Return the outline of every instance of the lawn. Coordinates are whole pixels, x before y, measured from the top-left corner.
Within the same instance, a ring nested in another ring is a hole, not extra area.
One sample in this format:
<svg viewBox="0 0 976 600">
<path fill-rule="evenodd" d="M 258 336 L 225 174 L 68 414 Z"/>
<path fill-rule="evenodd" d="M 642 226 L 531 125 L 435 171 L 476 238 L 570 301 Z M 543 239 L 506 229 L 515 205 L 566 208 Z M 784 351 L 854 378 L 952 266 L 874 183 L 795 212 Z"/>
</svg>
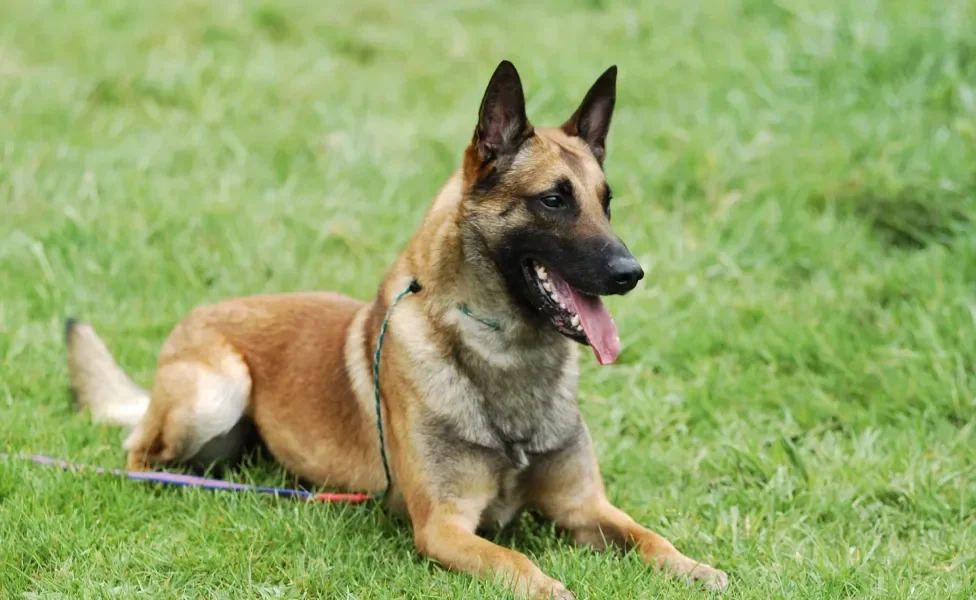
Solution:
<svg viewBox="0 0 976 600">
<path fill-rule="evenodd" d="M 974 1 L 704 0 L 689 2 L 430 2 L 196 2 L 1 0 L 0 10 L 0 452 L 38 452 L 103 466 L 122 466 L 121 432 L 95 426 L 73 411 L 67 396 L 61 321 L 69 314 L 92 322 L 136 380 L 150 382 L 155 353 L 174 322 L 197 303 L 262 292 L 329 288 L 368 298 L 469 141 L 483 88 L 498 61 L 508 57 L 520 68 L 535 123 L 562 123 L 606 66 L 619 64 L 619 92 L 606 172 L 615 191 L 614 227 L 648 269 L 648 278 L 630 295 L 610 300 L 625 346 L 618 364 L 602 368 L 585 352 L 579 394 L 614 502 L 686 551 L 731 573 L 730 599 L 819 598 L 972 598 L 976 589 L 976 7 Z M 305 505 L 262 497 L 165 488 L 0 461 L 0 598 L 503 598 L 504 588 L 445 571 L 415 555 L 407 524 L 372 507 Z M 527 518 L 499 540 L 524 552 L 583 598 L 704 598 L 707 594 L 651 572 L 636 559 L 575 549 L 546 524 Z M 228 475 L 242 482 L 289 483 L 273 465 L 261 464 Z"/>
</svg>

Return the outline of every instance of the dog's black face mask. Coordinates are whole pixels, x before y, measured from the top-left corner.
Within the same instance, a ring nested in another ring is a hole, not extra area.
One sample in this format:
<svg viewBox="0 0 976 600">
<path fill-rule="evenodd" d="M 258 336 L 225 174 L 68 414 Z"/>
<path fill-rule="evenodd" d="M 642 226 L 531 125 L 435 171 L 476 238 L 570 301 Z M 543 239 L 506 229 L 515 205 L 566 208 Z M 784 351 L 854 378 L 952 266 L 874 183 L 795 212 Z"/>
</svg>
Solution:
<svg viewBox="0 0 976 600">
<path fill-rule="evenodd" d="M 611 195 L 602 167 L 606 138 L 614 106 L 616 69 L 612 67 L 597 80 L 572 118 L 560 128 L 535 129 L 526 121 L 521 83 L 511 63 L 502 63 L 493 77 L 482 104 L 478 128 L 465 158 L 465 176 L 471 184 L 467 200 L 469 226 L 476 230 L 517 304 L 523 308 L 528 318 L 545 327 L 553 327 L 565 336 L 592 347 L 602 365 L 613 362 L 619 352 L 618 330 L 599 296 L 628 293 L 643 278 L 643 271 L 624 243 L 612 232 L 609 221 Z"/>
</svg>

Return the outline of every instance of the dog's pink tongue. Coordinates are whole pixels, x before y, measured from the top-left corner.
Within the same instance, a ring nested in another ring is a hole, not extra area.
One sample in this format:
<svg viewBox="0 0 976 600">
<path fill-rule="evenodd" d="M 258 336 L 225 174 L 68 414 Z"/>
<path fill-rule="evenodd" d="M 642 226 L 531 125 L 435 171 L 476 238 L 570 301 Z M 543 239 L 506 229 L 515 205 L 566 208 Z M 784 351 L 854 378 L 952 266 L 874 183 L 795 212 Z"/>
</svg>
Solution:
<svg viewBox="0 0 976 600">
<path fill-rule="evenodd" d="M 616 325 L 608 310 L 599 297 L 584 294 L 569 286 L 561 277 L 550 272 L 551 281 L 563 302 L 580 317 L 580 322 L 588 341 L 594 352 L 599 363 L 605 365 L 613 363 L 619 355 L 620 347 L 620 340 Z"/>
</svg>

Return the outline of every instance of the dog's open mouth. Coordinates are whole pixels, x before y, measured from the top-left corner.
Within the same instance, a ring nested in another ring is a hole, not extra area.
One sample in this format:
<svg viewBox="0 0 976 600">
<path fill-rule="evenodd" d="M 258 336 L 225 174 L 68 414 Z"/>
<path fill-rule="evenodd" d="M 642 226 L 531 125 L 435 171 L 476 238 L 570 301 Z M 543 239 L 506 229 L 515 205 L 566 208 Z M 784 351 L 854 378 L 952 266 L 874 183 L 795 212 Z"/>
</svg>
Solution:
<svg viewBox="0 0 976 600">
<path fill-rule="evenodd" d="M 535 261 L 529 260 L 524 265 L 525 275 L 530 287 L 535 293 L 535 303 L 540 310 L 546 313 L 552 324 L 560 333 L 578 342 L 591 346 L 599 363 L 605 365 L 615 362 L 620 350 L 620 340 L 616 325 L 606 306 L 598 296 L 586 294 L 572 287 L 556 272 Z"/>
</svg>

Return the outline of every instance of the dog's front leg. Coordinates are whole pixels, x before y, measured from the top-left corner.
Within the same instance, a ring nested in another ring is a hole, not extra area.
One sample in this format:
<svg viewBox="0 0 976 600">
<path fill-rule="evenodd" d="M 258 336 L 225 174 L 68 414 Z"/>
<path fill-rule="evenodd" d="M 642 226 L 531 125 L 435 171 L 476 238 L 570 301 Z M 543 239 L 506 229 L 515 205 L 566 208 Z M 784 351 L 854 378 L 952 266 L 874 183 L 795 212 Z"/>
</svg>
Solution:
<svg viewBox="0 0 976 600">
<path fill-rule="evenodd" d="M 422 554 L 449 569 L 480 576 L 497 578 L 513 588 L 519 595 L 536 600 L 571 600 L 575 596 L 560 582 L 547 576 L 524 554 L 498 545 L 475 534 L 480 510 L 476 510 L 468 503 L 457 502 L 437 505 L 432 510 L 429 517 L 421 523 L 414 523 L 414 535 L 416 546 Z"/>
<path fill-rule="evenodd" d="M 673 544 L 660 535 L 642 526 L 620 509 L 612 505 L 605 495 L 603 482 L 590 442 L 588 432 L 584 430 L 576 444 L 542 462 L 534 471 L 531 485 L 534 504 L 559 527 L 569 532 L 577 543 L 603 549 L 609 544 L 626 549 L 637 549 L 645 563 L 699 582 L 715 592 L 726 589 L 729 577 L 722 571 L 688 557 L 677 550 Z"/>
<path fill-rule="evenodd" d="M 564 510 L 557 522 L 568 526 L 577 542 L 601 548 L 609 542 L 623 548 L 632 548 L 638 550 L 644 562 L 656 567 L 700 582 L 713 591 L 721 591 L 727 587 L 728 578 L 725 573 L 706 564 L 688 557 L 677 550 L 671 542 L 655 532 L 640 525 L 622 510 L 614 506 L 602 495 L 593 495 L 587 503 Z"/>
</svg>

